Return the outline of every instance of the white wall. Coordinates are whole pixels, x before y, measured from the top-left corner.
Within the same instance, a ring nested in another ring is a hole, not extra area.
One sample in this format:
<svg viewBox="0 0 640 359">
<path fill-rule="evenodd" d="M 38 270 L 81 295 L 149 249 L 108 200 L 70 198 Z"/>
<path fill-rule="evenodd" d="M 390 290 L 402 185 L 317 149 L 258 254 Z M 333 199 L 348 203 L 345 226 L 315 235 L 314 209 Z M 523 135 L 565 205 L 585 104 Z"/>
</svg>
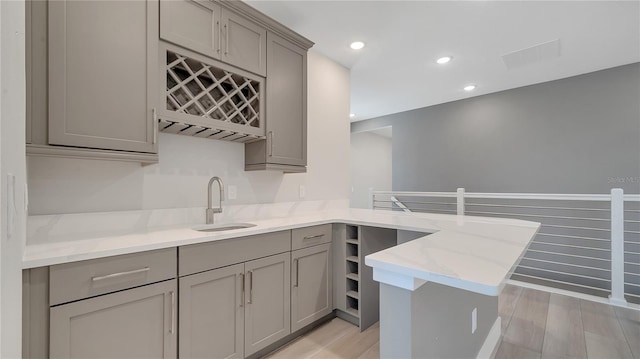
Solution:
<svg viewBox="0 0 640 359">
<path fill-rule="evenodd" d="M 235 143 L 160 133 L 160 160 L 158 164 L 142 167 L 138 164 L 121 162 L 33 157 L 28 158 L 30 214 L 44 214 L 167 208 L 197 207 L 206 206 L 206 186 L 210 177 L 216 175 L 222 177 L 226 185 L 236 185 L 238 190 L 237 200 L 228 200 L 226 204 L 242 204 L 299 201 L 299 185 L 304 185 L 307 191 L 304 200 L 337 199 L 349 199 L 349 117 L 349 71 L 326 57 L 311 51 L 308 57 L 308 161 L 307 174 L 286 174 L 268 171 L 244 172 L 244 145 Z"/>
<path fill-rule="evenodd" d="M 25 163 L 25 55 L 25 18 L 23 1 L 0 1 L 0 159 L 0 186 L 1 190 L 0 223 L 1 232 L 0 245 L 0 358 L 19 358 L 21 354 L 21 303 L 22 285 L 21 266 L 22 252 L 25 241 L 25 212 L 24 203 Z M 7 177 L 11 173 L 15 178 L 15 206 L 8 201 L 10 197 L 7 188 Z M 16 215 L 10 226 L 10 213 Z"/>
<path fill-rule="evenodd" d="M 351 183 L 352 189 L 350 206 L 354 208 L 369 208 L 369 189 L 390 191 L 392 188 L 392 139 L 388 137 L 384 137 L 380 135 L 367 132 L 351 133 Z"/>
</svg>

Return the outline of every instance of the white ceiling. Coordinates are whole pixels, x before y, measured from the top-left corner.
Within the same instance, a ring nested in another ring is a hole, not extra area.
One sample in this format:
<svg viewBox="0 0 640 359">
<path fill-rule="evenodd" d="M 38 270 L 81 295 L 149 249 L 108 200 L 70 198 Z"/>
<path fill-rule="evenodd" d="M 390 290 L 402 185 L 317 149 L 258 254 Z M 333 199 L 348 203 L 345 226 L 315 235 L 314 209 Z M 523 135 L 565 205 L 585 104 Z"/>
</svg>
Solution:
<svg viewBox="0 0 640 359">
<path fill-rule="evenodd" d="M 249 0 L 249 4 L 315 42 L 314 49 L 351 69 L 351 112 L 356 114 L 355 121 L 557 79 L 640 61 L 640 1 L 272 1 Z M 560 38 L 560 56 L 509 70 L 502 61 L 502 55 Z M 358 51 L 351 50 L 348 45 L 355 40 L 365 41 L 367 47 Z M 435 60 L 444 54 L 455 57 L 448 65 L 436 65 Z M 477 89 L 469 94 L 461 89 L 469 83 L 477 84 Z"/>
</svg>

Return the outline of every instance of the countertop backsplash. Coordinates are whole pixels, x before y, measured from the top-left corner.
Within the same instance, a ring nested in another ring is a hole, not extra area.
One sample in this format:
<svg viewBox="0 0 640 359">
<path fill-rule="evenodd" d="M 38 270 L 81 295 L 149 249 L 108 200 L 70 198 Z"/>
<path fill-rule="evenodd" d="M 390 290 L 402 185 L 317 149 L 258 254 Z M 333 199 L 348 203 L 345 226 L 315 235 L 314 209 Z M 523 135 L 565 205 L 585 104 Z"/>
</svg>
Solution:
<svg viewBox="0 0 640 359">
<path fill-rule="evenodd" d="M 185 225 L 205 224 L 205 207 L 200 207 L 186 208 L 162 209 L 64 214 L 29 216 L 27 220 L 27 245 L 40 244 L 88 239 L 105 235 L 113 236 L 145 231 L 151 228 L 158 228 Z M 223 213 L 215 215 L 215 223 L 235 222 L 284 217 L 294 214 L 300 215 L 306 212 L 348 208 L 349 204 L 348 198 L 338 200 L 325 200 L 236 205 L 223 206 Z"/>
</svg>

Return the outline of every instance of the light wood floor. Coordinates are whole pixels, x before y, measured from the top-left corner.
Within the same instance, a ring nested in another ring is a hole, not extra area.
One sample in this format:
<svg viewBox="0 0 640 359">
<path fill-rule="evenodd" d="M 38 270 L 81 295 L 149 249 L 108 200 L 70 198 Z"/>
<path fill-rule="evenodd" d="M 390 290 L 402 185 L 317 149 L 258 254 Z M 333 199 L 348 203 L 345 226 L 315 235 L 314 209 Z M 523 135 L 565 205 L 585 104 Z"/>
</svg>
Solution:
<svg viewBox="0 0 640 359">
<path fill-rule="evenodd" d="M 640 359 L 640 311 L 612 307 L 608 305 L 530 289 L 507 285 L 499 299 L 499 311 L 502 318 L 502 338 L 495 359 L 544 358 L 631 359 Z M 269 359 L 337 358 L 352 359 L 379 358 L 379 328 L 378 323 L 360 334 L 359 328 L 337 318 L 301 337 L 270 355 Z"/>
</svg>

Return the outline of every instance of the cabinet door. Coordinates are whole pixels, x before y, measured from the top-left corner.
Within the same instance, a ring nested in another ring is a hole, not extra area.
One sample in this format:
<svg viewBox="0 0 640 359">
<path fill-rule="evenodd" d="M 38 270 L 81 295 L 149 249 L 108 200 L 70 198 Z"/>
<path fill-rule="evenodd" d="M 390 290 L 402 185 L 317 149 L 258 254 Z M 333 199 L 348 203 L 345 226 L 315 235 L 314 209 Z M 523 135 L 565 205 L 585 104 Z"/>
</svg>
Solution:
<svg viewBox="0 0 640 359">
<path fill-rule="evenodd" d="M 245 317 L 245 356 L 249 356 L 259 350 L 290 334 L 290 253 L 285 253 L 244 263 L 246 276 L 245 287 L 246 298 Z"/>
<path fill-rule="evenodd" d="M 266 48 L 267 40 L 266 29 L 251 21 L 228 10 L 223 10 L 221 19 L 222 29 L 222 60 L 233 65 L 245 70 L 253 72 L 262 76 L 266 76 Z"/>
<path fill-rule="evenodd" d="M 290 42 L 272 33 L 267 34 L 267 101 L 266 105 L 267 151 L 267 163 L 306 166 L 307 112 L 307 81 L 307 52 Z"/>
<path fill-rule="evenodd" d="M 221 39 L 220 26 L 221 10 L 220 6 L 210 1 L 196 0 L 162 0 L 160 3 L 160 37 L 165 40 L 216 59 L 220 59 L 221 53 Z"/>
<path fill-rule="evenodd" d="M 331 248 L 329 243 L 325 244 L 298 250 L 292 252 L 292 272 L 291 276 L 292 280 L 291 299 L 291 325 L 292 333 L 332 312 L 332 295 Z"/>
<path fill-rule="evenodd" d="M 157 152 L 156 137 L 153 116 L 154 103 L 157 99 L 158 23 L 158 0 L 134 1 L 83 1 L 62 0 L 49 2 L 49 144 L 138 152 Z"/>
<path fill-rule="evenodd" d="M 243 298 L 244 264 L 235 265 L 188 276 L 179 279 L 180 295 L 180 311 L 179 328 L 180 332 L 179 351 L 179 358 L 243 358 L 244 346 L 244 307 Z"/>
<path fill-rule="evenodd" d="M 145 286 L 57 306 L 50 309 L 50 358 L 175 358 L 177 341 L 176 322 L 176 280 L 163 282 Z"/>
</svg>

